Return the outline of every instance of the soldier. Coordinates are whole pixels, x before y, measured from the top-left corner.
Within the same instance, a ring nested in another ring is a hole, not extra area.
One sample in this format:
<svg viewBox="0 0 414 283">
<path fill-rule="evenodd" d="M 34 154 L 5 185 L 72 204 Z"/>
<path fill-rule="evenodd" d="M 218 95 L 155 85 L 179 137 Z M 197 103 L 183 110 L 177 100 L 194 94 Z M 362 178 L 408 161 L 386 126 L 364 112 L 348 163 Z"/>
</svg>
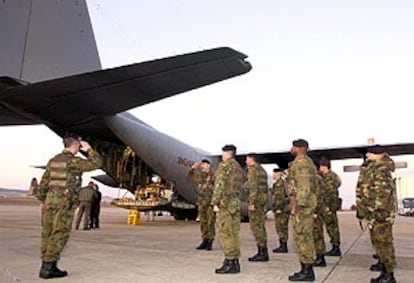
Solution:
<svg viewBox="0 0 414 283">
<path fill-rule="evenodd" d="M 332 249 L 325 254 L 327 256 L 341 256 L 340 243 L 340 234 L 338 222 L 337 212 L 340 208 L 341 204 L 340 203 L 339 193 L 338 189 L 341 184 L 341 179 L 336 173 L 331 170 L 331 164 L 329 159 L 322 158 L 319 163 L 320 167 L 319 170 L 326 186 L 327 191 L 326 198 L 326 205 L 327 203 L 325 214 L 323 218 L 332 245 Z"/>
<path fill-rule="evenodd" d="M 371 270 L 376 271 L 381 271 L 381 274 L 376 278 L 371 279 L 371 283 L 392 283 L 396 282 L 393 272 L 396 264 L 395 251 L 393 243 L 393 235 L 392 231 L 396 213 L 396 188 L 395 183 L 392 177 L 392 173 L 395 169 L 395 163 L 385 152 L 381 146 L 374 145 L 368 147 L 367 160 L 363 163 L 358 180 L 356 195 L 357 211 L 357 218 L 367 220 L 370 233 L 371 241 L 378 257 L 378 263 L 371 266 Z"/>
<path fill-rule="evenodd" d="M 313 266 L 322 267 L 326 267 L 325 255 L 326 249 L 323 226 L 323 218 L 325 214 L 326 210 L 326 206 L 327 192 L 326 185 L 321 175 L 317 174 L 317 184 L 316 188 L 317 202 L 317 206 L 315 210 L 314 217 L 314 224 L 313 233 L 315 249 L 316 257 L 315 261 Z"/>
<path fill-rule="evenodd" d="M 273 253 L 287 253 L 288 251 L 287 245 L 288 237 L 289 215 L 290 217 L 289 202 L 289 196 L 285 180 L 282 177 L 283 173 L 283 169 L 279 168 L 275 168 L 273 171 L 273 180 L 275 181 L 272 188 L 273 202 L 272 208 L 274 213 L 275 221 L 275 228 L 279 238 L 280 247 L 273 249 Z"/>
<path fill-rule="evenodd" d="M 246 187 L 248 191 L 248 214 L 250 226 L 255 238 L 258 250 L 256 255 L 248 258 L 249 261 L 257 262 L 262 261 L 267 261 L 269 260 L 267 244 L 267 235 L 265 227 L 265 222 L 267 198 L 268 191 L 267 174 L 263 167 L 258 162 L 256 154 L 251 153 L 246 156 L 246 164 L 248 168 Z"/>
<path fill-rule="evenodd" d="M 225 259 L 222 266 L 214 271 L 219 274 L 232 273 L 240 273 L 240 267 L 239 261 L 240 253 L 240 196 L 243 180 L 243 171 L 239 163 L 234 159 L 236 152 L 236 147 L 233 145 L 225 145 L 222 149 L 222 159 L 215 174 L 215 181 L 212 202 L 214 212 L 216 212 L 216 222 L 219 239 L 224 251 Z"/>
<path fill-rule="evenodd" d="M 81 184 L 81 176 L 84 171 L 91 171 L 98 168 L 102 165 L 102 159 L 97 152 L 94 151 L 87 142 L 76 139 L 72 137 L 68 137 L 63 140 L 65 148 L 62 153 L 58 154 L 49 161 L 40 183 L 37 197 L 41 202 L 42 220 L 41 251 L 42 265 L 39 274 L 39 278 L 44 278 L 65 277 L 68 273 L 57 268 L 57 262 L 60 258 L 61 253 L 68 240 L 71 229 L 78 196 L 78 191 Z M 74 156 L 81 150 L 87 154 L 87 160 Z"/>
<path fill-rule="evenodd" d="M 97 184 L 94 184 L 95 193 L 94 196 L 92 203 L 90 221 L 90 228 L 95 229 L 93 228 L 99 229 L 100 227 L 100 207 L 102 198 L 102 194 L 99 190 L 99 188 Z"/>
<path fill-rule="evenodd" d="M 79 206 L 75 223 L 75 229 L 78 230 L 82 218 L 83 216 L 83 230 L 90 230 L 89 222 L 91 213 L 92 203 L 95 195 L 94 184 L 91 180 L 86 187 L 82 187 L 79 192 Z"/>
<path fill-rule="evenodd" d="M 301 266 L 301 270 L 288 277 L 290 281 L 314 281 L 315 277 L 313 269 L 314 257 L 313 221 L 313 216 L 317 205 L 316 192 L 316 180 L 317 170 L 313 162 L 307 155 L 308 145 L 308 141 L 301 139 L 293 141 L 291 152 L 295 157 L 294 161 L 290 165 L 288 171 L 288 188 L 291 199 L 291 214 L 294 215 L 293 231 L 294 239 L 299 254 Z"/>
<path fill-rule="evenodd" d="M 197 183 L 197 193 L 198 195 L 197 200 L 198 214 L 199 218 L 202 241 L 196 249 L 201 250 L 199 249 L 211 250 L 212 246 L 215 236 L 215 215 L 211 203 L 214 187 L 214 177 L 209 160 L 204 159 L 200 162 L 194 163 L 188 173 L 188 177 Z"/>
</svg>

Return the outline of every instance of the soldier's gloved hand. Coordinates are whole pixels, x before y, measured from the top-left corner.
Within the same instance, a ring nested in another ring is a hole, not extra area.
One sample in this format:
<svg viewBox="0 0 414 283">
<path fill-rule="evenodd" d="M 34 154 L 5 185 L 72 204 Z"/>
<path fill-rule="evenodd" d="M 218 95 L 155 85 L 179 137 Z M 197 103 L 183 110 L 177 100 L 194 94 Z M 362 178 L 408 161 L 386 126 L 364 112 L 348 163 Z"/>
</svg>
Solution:
<svg viewBox="0 0 414 283">
<path fill-rule="evenodd" d="M 80 150 L 85 152 L 89 150 L 91 147 L 88 142 L 82 140 L 78 142 L 80 142 Z"/>
</svg>

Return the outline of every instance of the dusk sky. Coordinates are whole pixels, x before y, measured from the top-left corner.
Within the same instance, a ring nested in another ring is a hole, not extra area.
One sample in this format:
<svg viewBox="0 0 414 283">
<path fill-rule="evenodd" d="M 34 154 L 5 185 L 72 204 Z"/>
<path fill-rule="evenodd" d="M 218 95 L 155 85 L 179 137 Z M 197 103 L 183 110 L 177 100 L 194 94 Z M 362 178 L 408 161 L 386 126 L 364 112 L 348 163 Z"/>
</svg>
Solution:
<svg viewBox="0 0 414 283">
<path fill-rule="evenodd" d="M 299 1 L 235 1 L 177 1 L 169 0 L 134 1 L 88 0 L 88 4 L 103 69 L 190 52 L 224 46 L 231 47 L 247 55 L 253 69 L 245 75 L 131 110 L 131 113 L 158 129 L 187 143 L 217 154 L 224 143 L 235 143 L 242 152 L 280 151 L 289 149 L 293 138 L 306 138 L 312 148 L 334 147 L 365 144 L 368 137 L 374 137 L 378 143 L 413 142 L 411 97 L 414 92 L 414 2 L 397 0 Z M 2 155 L 0 165 L 0 187 L 26 189 L 33 175 L 40 178 L 42 171 L 29 166 L 45 164 L 50 157 L 62 149 L 61 139 L 44 126 L 29 127 L 0 127 Z M 346 199 L 346 206 L 352 204 L 356 174 L 345 175 L 342 171 L 343 163 L 335 162 L 334 167 L 345 181 L 341 193 Z M 105 194 L 115 195 L 110 189 L 103 188 Z M 414 166 L 411 160 L 405 174 Z M 356 165 L 361 161 L 345 161 Z"/>
</svg>

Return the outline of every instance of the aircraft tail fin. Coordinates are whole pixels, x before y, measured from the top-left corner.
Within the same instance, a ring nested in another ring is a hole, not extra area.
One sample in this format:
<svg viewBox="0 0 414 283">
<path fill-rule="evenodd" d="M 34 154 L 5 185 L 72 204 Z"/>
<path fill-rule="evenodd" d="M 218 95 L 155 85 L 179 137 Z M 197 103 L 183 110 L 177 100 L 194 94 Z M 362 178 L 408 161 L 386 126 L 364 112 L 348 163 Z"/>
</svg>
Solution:
<svg viewBox="0 0 414 283">
<path fill-rule="evenodd" d="M 246 73 L 251 70 L 251 65 L 245 60 L 247 56 L 230 48 L 223 47 L 186 54 L 104 70 L 97 71 L 26 85 L 15 83 L 18 81 L 7 78 L 0 78 L 0 110 L 4 110 L 19 116 L 23 116 L 34 122 L 57 126 L 61 128 L 70 127 L 87 123 L 95 118 L 114 114 L 187 91 Z M 10 124 L 10 119 L 0 116 L 0 125 Z"/>
<path fill-rule="evenodd" d="M 87 5 L 85 0 L 66 1 L 20 0 L 18 1 L 0 1 L 0 33 L 1 37 L 0 54 L 0 76 L 7 76 L 24 80 L 30 82 L 35 82 L 102 69 Z"/>
</svg>

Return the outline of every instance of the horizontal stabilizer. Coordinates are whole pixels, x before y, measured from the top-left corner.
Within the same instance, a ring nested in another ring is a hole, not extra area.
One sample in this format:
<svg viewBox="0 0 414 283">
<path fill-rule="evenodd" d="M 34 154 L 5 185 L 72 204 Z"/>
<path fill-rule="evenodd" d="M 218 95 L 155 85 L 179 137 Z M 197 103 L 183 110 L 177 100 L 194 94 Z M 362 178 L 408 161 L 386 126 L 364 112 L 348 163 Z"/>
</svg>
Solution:
<svg viewBox="0 0 414 283">
<path fill-rule="evenodd" d="M 314 161 L 317 165 L 321 157 L 325 157 L 331 160 L 339 160 L 357 158 L 361 158 L 361 160 L 364 158 L 367 152 L 367 146 L 353 146 L 349 147 L 345 147 L 329 148 L 310 150 L 309 155 Z M 288 168 L 288 164 L 293 160 L 293 156 L 291 155 L 290 151 L 285 151 L 283 152 L 278 152 L 258 153 L 259 161 L 264 164 L 276 164 L 282 169 Z M 414 154 L 414 143 L 405 143 L 403 144 L 395 144 L 381 145 L 389 155 L 393 155 Z M 246 154 L 241 154 L 236 156 L 236 158 L 241 164 L 245 164 Z M 403 166 L 402 162 L 400 165 Z"/>
<path fill-rule="evenodd" d="M 106 174 L 104 174 L 100 175 L 91 177 L 93 179 L 107 186 L 115 188 L 119 188 L 120 186 L 120 185 L 115 179 L 110 176 Z"/>
<path fill-rule="evenodd" d="M 360 166 L 358 165 L 347 165 L 343 166 L 343 171 L 346 172 L 356 172 L 360 170 Z M 408 163 L 404 161 L 396 161 L 395 164 L 395 168 L 398 169 L 403 169 L 408 167 Z"/>
<path fill-rule="evenodd" d="M 8 110 L 7 117 L 14 113 L 15 125 L 19 120 L 23 123 L 28 123 L 21 116 L 34 122 L 63 126 L 81 124 L 97 117 L 111 115 L 187 91 L 246 73 L 251 69 L 251 65 L 244 60 L 247 56 L 232 49 L 225 47 L 202 51 L 120 67 L 71 76 L 27 85 L 8 85 L 0 84 L 0 110 L 4 111 Z M 6 125 L 14 120 L 1 116 L 0 125 Z M 11 79 L 2 77 L 0 81 L 6 81 Z"/>
</svg>

